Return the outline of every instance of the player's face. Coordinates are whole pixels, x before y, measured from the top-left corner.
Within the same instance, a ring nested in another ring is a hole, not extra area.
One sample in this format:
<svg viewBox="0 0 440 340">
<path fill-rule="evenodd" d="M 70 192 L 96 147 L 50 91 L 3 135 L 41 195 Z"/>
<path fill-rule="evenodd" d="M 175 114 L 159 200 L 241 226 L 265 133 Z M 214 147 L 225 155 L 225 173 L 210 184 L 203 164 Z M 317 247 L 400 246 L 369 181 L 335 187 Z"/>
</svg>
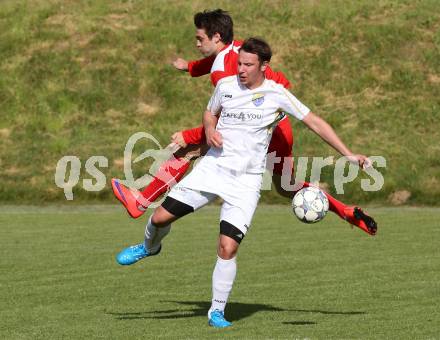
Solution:
<svg viewBox="0 0 440 340">
<path fill-rule="evenodd" d="M 205 29 L 196 29 L 196 45 L 200 52 L 200 53 L 206 57 L 213 55 L 216 53 L 217 46 L 216 42 L 218 38 L 217 37 L 218 34 L 214 35 L 211 40 L 206 33 Z"/>
<path fill-rule="evenodd" d="M 238 68 L 238 72 L 240 83 L 250 88 L 256 87 L 260 86 L 264 79 L 264 72 L 267 66 L 267 63 L 260 64 L 257 54 L 250 53 L 243 51 L 239 51 Z"/>
</svg>

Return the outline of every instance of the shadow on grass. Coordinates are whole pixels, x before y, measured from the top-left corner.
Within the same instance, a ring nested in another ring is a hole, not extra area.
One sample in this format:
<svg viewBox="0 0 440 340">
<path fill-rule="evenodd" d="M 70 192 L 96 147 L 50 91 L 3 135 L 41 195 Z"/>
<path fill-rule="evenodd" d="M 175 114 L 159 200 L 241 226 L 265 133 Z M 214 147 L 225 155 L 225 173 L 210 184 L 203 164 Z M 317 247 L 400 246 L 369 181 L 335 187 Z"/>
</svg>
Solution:
<svg viewBox="0 0 440 340">
<path fill-rule="evenodd" d="M 292 321 L 288 322 L 282 322 L 282 324 L 289 325 L 312 325 L 317 324 L 316 322 L 312 321 Z"/>
<path fill-rule="evenodd" d="M 289 309 L 288 311 L 298 312 L 307 313 L 317 313 L 321 314 L 340 315 L 361 315 L 366 314 L 366 312 L 360 311 L 350 311 L 346 312 L 340 311 L 334 311 L 318 310 L 314 309 L 310 310 L 302 309 Z"/>
<path fill-rule="evenodd" d="M 108 314 L 112 315 L 118 320 L 151 319 L 178 319 L 183 318 L 198 317 L 202 316 L 206 317 L 211 304 L 209 301 L 162 301 L 166 303 L 174 303 L 176 304 L 191 307 L 188 309 L 182 310 L 178 308 L 174 309 L 139 312 L 109 312 Z M 286 309 L 264 304 L 254 304 L 234 302 L 229 302 L 226 308 L 227 320 L 234 321 L 246 318 L 258 312 L 264 311 L 275 312 L 289 312 L 314 313 L 334 315 L 354 315 L 365 314 L 365 312 L 351 312 L 319 310 L 293 309 Z M 293 321 L 289 322 L 283 322 L 283 324 L 296 325 L 309 325 L 316 324 L 316 322 L 310 321 Z"/>
</svg>

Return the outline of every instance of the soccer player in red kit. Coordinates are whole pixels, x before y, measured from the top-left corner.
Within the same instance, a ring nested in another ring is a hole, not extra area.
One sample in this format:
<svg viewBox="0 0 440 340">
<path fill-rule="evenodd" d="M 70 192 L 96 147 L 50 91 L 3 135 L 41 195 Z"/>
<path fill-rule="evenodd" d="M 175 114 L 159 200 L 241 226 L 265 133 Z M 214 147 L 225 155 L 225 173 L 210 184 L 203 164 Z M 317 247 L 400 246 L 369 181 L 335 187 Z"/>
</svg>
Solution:
<svg viewBox="0 0 440 340">
<path fill-rule="evenodd" d="M 233 24 L 232 19 L 227 12 L 218 9 L 213 11 L 206 11 L 198 13 L 194 16 L 194 22 L 196 29 L 197 48 L 206 58 L 189 62 L 180 58 L 176 59 L 173 64 L 177 69 L 188 72 L 194 77 L 210 74 L 211 82 L 215 86 L 220 79 L 237 74 L 238 51 L 242 42 L 233 40 Z M 149 205 L 176 183 L 181 180 L 188 169 L 191 161 L 203 154 L 207 149 L 203 126 L 175 133 L 172 137 L 172 142 L 180 146 L 179 150 L 167 161 L 163 163 L 155 176 L 148 186 L 141 191 L 134 190 L 126 187 L 117 179 L 112 179 L 112 186 L 114 194 L 125 207 L 130 215 L 134 218 L 141 216 Z M 293 174 L 293 166 L 292 155 L 293 137 L 290 123 L 287 117 L 283 117 L 275 128 L 268 150 L 268 154 L 273 154 L 282 161 L 274 164 L 272 180 L 279 194 L 285 197 L 292 198 L 296 191 L 287 191 L 282 188 L 281 179 L 284 167 L 290 178 Z M 345 220 L 371 235 L 376 233 L 377 225 L 373 218 L 368 215 L 358 207 L 348 206 L 326 193 L 329 203 L 329 209 Z M 265 76 L 289 89 L 290 83 L 281 72 L 274 72 L 269 66 L 265 72 Z M 302 187 L 308 187 L 310 183 L 304 182 Z"/>
</svg>

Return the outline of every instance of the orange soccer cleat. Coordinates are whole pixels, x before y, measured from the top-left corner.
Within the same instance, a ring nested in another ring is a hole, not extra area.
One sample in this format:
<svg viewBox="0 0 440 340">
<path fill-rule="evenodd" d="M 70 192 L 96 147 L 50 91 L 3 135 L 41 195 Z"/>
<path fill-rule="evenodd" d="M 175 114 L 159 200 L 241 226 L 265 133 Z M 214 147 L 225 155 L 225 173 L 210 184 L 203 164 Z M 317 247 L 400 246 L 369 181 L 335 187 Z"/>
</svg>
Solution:
<svg viewBox="0 0 440 340">
<path fill-rule="evenodd" d="M 116 198 L 123 204 L 127 211 L 129 215 L 133 218 L 137 218 L 141 216 L 146 211 L 146 207 L 139 203 L 138 199 L 141 200 L 145 200 L 140 192 L 134 189 L 131 189 L 122 184 L 119 179 L 112 178 L 111 183 L 113 191 Z"/>
<path fill-rule="evenodd" d="M 345 218 L 349 223 L 358 227 L 367 233 L 373 236 L 377 233 L 377 224 L 375 220 L 370 216 L 365 213 L 361 208 L 357 207 L 349 207 L 345 209 L 344 208 Z"/>
</svg>

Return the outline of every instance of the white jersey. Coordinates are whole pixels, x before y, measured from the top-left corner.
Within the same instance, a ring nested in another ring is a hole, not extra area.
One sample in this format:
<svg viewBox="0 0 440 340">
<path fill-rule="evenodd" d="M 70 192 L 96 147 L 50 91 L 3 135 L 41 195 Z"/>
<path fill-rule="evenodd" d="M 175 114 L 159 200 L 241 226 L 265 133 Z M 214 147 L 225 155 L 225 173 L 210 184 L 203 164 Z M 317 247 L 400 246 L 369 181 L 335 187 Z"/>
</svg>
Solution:
<svg viewBox="0 0 440 340">
<path fill-rule="evenodd" d="M 207 109 L 214 115 L 220 114 L 216 129 L 222 134 L 223 144 L 220 148 L 211 147 L 203 161 L 212 162 L 222 167 L 240 172 L 260 174 L 265 171 L 266 156 L 273 129 L 284 116 L 285 112 L 301 120 L 311 111 L 292 94 L 281 85 L 271 80 L 265 79 L 261 86 L 251 90 L 240 83 L 238 76 L 234 75 L 222 79 L 218 82 L 214 93 L 209 102 Z"/>
</svg>

